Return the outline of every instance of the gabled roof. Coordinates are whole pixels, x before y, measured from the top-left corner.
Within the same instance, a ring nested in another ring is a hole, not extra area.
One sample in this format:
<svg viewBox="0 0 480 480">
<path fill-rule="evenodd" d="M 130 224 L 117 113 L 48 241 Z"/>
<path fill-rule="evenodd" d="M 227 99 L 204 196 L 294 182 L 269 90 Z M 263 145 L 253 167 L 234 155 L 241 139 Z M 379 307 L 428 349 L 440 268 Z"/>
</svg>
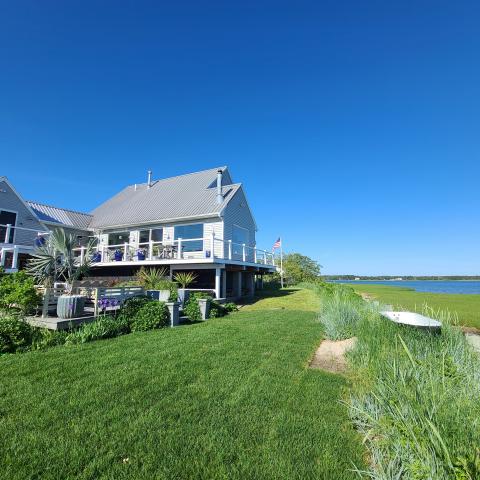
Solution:
<svg viewBox="0 0 480 480">
<path fill-rule="evenodd" d="M 33 209 L 31 207 L 16 190 L 15 188 L 10 182 L 6 176 L 0 176 L 0 183 L 3 182 L 10 188 L 13 193 L 24 206 L 29 211 L 33 218 L 38 218 L 36 219 L 40 221 L 37 216 Z"/>
<path fill-rule="evenodd" d="M 59 226 L 70 228 L 75 228 L 83 230 L 88 228 L 89 224 L 93 217 L 89 214 L 55 207 L 31 201 L 27 201 L 27 203 L 41 222 L 45 222 L 51 224 L 56 224 Z"/>
<path fill-rule="evenodd" d="M 127 187 L 110 199 L 95 209 L 92 213 L 93 218 L 89 225 L 90 228 L 104 228 L 172 221 L 185 219 L 218 216 L 239 188 L 241 188 L 241 184 L 233 184 L 226 166 L 154 181 L 149 189 L 147 184 L 132 185 Z M 223 173 L 223 202 L 217 204 L 216 195 L 216 179 L 219 168 Z"/>
</svg>

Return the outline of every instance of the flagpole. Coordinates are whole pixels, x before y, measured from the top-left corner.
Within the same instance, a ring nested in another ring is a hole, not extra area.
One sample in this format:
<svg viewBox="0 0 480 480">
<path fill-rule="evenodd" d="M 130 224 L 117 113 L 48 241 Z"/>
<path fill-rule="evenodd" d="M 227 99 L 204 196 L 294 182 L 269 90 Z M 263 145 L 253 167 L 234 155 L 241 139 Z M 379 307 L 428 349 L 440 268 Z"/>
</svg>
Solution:
<svg viewBox="0 0 480 480">
<path fill-rule="evenodd" d="M 284 286 L 283 267 L 283 241 L 281 237 L 280 240 L 280 257 L 281 283 L 281 288 L 285 287 Z"/>
</svg>

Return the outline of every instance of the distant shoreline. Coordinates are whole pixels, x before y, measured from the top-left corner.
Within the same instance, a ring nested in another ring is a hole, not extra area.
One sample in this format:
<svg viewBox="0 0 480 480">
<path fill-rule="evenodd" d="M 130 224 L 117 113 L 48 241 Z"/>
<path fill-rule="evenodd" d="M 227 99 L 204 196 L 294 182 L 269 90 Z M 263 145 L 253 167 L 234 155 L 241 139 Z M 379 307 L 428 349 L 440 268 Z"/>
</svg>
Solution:
<svg viewBox="0 0 480 480">
<path fill-rule="evenodd" d="M 480 281 L 480 276 L 365 276 L 343 275 L 325 275 L 321 278 L 326 281 L 398 281 L 420 281 L 424 280 L 431 281 Z"/>
</svg>

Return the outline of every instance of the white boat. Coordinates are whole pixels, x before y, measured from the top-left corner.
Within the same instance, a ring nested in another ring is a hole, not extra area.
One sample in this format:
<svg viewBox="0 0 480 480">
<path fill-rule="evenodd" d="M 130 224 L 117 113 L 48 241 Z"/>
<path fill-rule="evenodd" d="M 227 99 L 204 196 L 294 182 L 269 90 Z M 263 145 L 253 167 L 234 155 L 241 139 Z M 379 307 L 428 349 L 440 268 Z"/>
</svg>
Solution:
<svg viewBox="0 0 480 480">
<path fill-rule="evenodd" d="M 402 311 L 397 312 L 391 311 L 381 311 L 381 315 L 396 323 L 415 327 L 420 328 L 432 330 L 440 330 L 442 325 L 441 326 L 441 322 L 425 316 L 414 312 Z"/>
</svg>

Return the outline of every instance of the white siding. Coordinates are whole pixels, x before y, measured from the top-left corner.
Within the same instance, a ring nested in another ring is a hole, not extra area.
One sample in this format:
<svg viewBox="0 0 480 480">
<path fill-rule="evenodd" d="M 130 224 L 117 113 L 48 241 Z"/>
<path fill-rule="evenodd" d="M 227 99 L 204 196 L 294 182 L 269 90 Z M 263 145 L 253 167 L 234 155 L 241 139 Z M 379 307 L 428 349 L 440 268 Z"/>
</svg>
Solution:
<svg viewBox="0 0 480 480">
<path fill-rule="evenodd" d="M 17 212 L 17 217 L 16 226 L 19 227 L 34 229 L 40 231 L 44 231 L 45 229 L 38 220 L 6 182 L 2 180 L 0 183 L 0 209 L 3 209 Z M 36 232 L 32 232 L 19 229 L 15 229 L 14 243 L 18 245 L 33 246 L 34 241 L 37 236 Z M 3 237 L 0 241 L 1 244 L 4 240 Z"/>
<path fill-rule="evenodd" d="M 255 222 L 246 200 L 246 198 L 242 187 L 235 194 L 226 207 L 224 213 L 224 232 L 223 232 L 225 241 L 233 240 L 233 231 L 234 225 L 244 228 L 248 231 L 248 246 L 254 247 L 256 242 L 255 236 L 256 230 Z M 248 249 L 247 252 L 248 260 L 252 261 L 253 257 L 252 249 Z M 228 251 L 225 247 L 225 256 L 228 256 Z"/>
</svg>

